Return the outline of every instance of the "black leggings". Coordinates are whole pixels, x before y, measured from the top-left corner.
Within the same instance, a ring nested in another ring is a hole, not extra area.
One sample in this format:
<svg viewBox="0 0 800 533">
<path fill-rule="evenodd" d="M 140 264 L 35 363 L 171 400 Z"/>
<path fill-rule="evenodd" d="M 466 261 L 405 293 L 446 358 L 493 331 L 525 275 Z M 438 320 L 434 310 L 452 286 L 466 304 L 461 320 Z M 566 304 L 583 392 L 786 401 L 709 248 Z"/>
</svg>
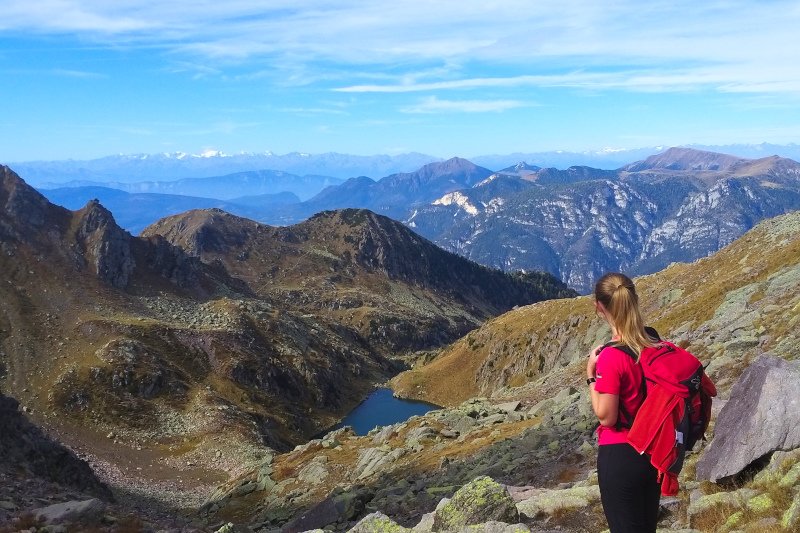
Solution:
<svg viewBox="0 0 800 533">
<path fill-rule="evenodd" d="M 630 444 L 621 444 L 599 445 L 598 460 L 598 478 L 603 508 L 611 533 L 656 533 L 660 496 L 660 485 L 657 481 L 657 470 L 651 465 L 649 455 L 639 455 Z"/>
</svg>

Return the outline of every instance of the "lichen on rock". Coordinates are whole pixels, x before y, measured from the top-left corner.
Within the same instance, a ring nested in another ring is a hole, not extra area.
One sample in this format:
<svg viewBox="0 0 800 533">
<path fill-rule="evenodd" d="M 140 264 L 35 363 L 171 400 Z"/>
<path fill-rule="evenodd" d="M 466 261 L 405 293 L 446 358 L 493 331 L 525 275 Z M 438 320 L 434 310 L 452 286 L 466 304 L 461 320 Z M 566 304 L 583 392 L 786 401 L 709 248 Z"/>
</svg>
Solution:
<svg viewBox="0 0 800 533">
<path fill-rule="evenodd" d="M 482 476 L 475 479 L 457 491 L 451 500 L 436 510 L 434 517 L 433 531 L 445 531 L 458 530 L 465 526 L 482 523 L 493 520 L 508 523 L 518 523 L 519 515 L 516 506 L 507 489 L 487 476 Z"/>
</svg>

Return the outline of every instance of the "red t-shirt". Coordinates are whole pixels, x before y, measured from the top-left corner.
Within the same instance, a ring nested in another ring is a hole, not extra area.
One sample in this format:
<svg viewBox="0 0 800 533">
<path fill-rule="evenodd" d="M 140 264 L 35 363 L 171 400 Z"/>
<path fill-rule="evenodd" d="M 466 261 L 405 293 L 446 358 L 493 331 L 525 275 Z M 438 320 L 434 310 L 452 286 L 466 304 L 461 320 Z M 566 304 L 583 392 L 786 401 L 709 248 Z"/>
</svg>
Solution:
<svg viewBox="0 0 800 533">
<path fill-rule="evenodd" d="M 595 390 L 601 393 L 618 395 L 620 404 L 626 412 L 635 415 L 644 400 L 641 390 L 642 388 L 643 373 L 641 368 L 630 355 L 614 347 L 608 347 L 601 352 L 597 360 Z M 599 445 L 626 443 L 628 428 L 621 428 L 618 432 L 616 428 L 599 425 L 597 432 Z M 625 420 L 621 412 L 619 416 Z"/>
</svg>

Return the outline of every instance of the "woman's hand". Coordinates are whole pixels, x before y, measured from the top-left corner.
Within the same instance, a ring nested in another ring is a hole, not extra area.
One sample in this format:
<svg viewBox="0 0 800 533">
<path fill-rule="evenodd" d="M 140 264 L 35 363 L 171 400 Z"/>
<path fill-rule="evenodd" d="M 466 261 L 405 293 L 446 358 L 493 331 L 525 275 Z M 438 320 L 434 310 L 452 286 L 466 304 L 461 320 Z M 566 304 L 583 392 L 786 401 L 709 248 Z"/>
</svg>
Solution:
<svg viewBox="0 0 800 533">
<path fill-rule="evenodd" d="M 587 372 L 587 378 L 592 378 L 596 377 L 596 366 L 598 357 L 603 345 L 596 345 L 590 352 L 588 356 L 586 372 Z"/>
</svg>

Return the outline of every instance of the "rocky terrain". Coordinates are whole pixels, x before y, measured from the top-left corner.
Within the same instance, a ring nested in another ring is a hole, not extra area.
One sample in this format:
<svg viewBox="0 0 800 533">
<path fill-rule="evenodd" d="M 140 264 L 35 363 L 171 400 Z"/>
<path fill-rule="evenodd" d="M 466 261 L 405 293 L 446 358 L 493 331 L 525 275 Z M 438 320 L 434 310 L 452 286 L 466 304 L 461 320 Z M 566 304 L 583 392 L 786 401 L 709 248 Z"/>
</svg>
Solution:
<svg viewBox="0 0 800 533">
<path fill-rule="evenodd" d="M 279 233 L 295 244 L 281 248 L 286 256 L 249 251 L 259 261 L 257 266 L 242 256 L 225 260 L 175 245 L 154 232 L 136 238 L 120 228 L 109 211 L 95 200 L 75 212 L 51 204 L 9 169 L 0 166 L 0 321 L 0 391 L 17 399 L 29 418 L 86 460 L 104 481 L 131 500 L 153 498 L 174 508 L 195 509 L 218 483 L 249 468 L 277 451 L 286 451 L 338 420 L 372 389 L 402 368 L 401 361 L 387 357 L 436 347 L 511 306 L 571 292 L 549 275 L 511 276 L 475 265 L 436 248 L 398 224 L 364 212 L 328 213 L 297 234 Z M 334 220 L 340 243 L 356 243 L 349 260 L 337 257 L 315 239 L 326 238 L 327 219 Z M 208 224 L 217 241 L 198 236 L 195 242 L 210 253 L 209 242 L 236 242 L 241 233 L 225 234 Z M 320 302 L 329 285 L 340 283 L 345 291 Z M 429 333 L 414 337 L 407 332 L 424 323 Z M 258 224 L 239 219 L 237 223 L 253 228 Z M 403 253 L 392 250 L 396 237 Z M 417 257 L 411 266 L 400 257 Z"/>
<path fill-rule="evenodd" d="M 327 211 L 296 227 L 273 228 L 213 210 L 193 212 L 162 221 L 136 239 L 119 228 L 106 208 L 94 201 L 75 213 L 52 205 L 5 167 L 0 195 L 0 268 L 6 275 L 0 289 L 0 388 L 5 421 L 14 427 L 0 436 L 29 433 L 29 447 L 3 442 L 24 467 L 1 470 L 0 509 L 8 531 L 87 519 L 96 530 L 304 531 L 320 528 L 330 531 L 595 531 L 603 521 L 595 470 L 595 425 L 582 377 L 586 352 L 609 335 L 587 297 L 575 297 L 547 276 L 508 276 L 453 257 L 390 219 L 362 210 Z M 765 221 L 712 256 L 636 279 L 648 323 L 700 356 L 719 389 L 712 444 L 689 456 L 679 497 L 662 501 L 664 531 L 794 531 L 800 523 L 800 461 L 791 392 L 800 387 L 796 327 L 800 310 L 800 215 L 794 213 Z M 445 408 L 356 437 L 348 427 L 308 440 L 354 405 L 365 391 L 401 369 L 393 354 L 426 350 L 407 359 L 415 366 L 390 382 L 398 395 L 427 400 Z M 740 473 L 715 466 L 712 450 L 731 458 L 729 426 L 759 428 L 746 453 L 735 450 Z M 740 390 L 759 390 L 743 397 L 764 399 L 750 423 L 734 408 L 742 403 Z M 788 426 L 759 423 L 770 413 L 785 413 Z M 106 483 L 118 499 L 109 503 L 98 480 Z M 542 295 L 569 297 L 526 305 Z M 514 175 L 489 180 L 499 188 Z"/>
<path fill-rule="evenodd" d="M 303 223 L 287 227 L 269 227 L 216 210 L 193 211 L 164 219 L 144 230 L 143 237 L 161 235 L 174 245 L 209 265 L 220 264 L 237 279 L 243 280 L 254 294 L 305 314 L 312 313 L 348 327 L 357 334 L 357 340 L 389 356 L 410 350 L 422 350 L 451 341 L 479 325 L 485 320 L 518 305 L 551 297 L 566 297 L 574 294 L 547 274 L 511 275 L 485 268 L 442 250 L 391 219 L 364 210 L 348 209 L 320 213 Z"/>
<path fill-rule="evenodd" d="M 610 333 L 594 314 L 589 296 L 538 303 L 513 310 L 492 320 L 440 352 L 431 361 L 399 375 L 391 383 L 399 395 L 427 400 L 448 407 L 357 437 L 344 428 L 286 453 L 270 457 L 260 466 L 220 487 L 202 509 L 207 515 L 260 530 L 300 531 L 317 528 L 338 531 L 412 530 L 437 532 L 452 516 L 443 497 L 458 500 L 457 490 L 472 483 L 486 488 L 485 475 L 502 485 L 517 509 L 494 519 L 482 498 L 471 530 L 500 531 L 600 531 L 603 521 L 594 469 L 596 453 L 593 431 L 596 426 L 583 381 L 585 354 Z M 716 254 L 689 264 L 676 264 L 662 272 L 636 279 L 648 321 L 659 331 L 699 355 L 721 392 L 714 411 L 741 402 L 733 393 L 739 381 L 762 383 L 770 380 L 741 376 L 755 361 L 767 356 L 798 365 L 796 324 L 800 315 L 800 216 L 796 213 L 768 220 Z M 744 442 L 758 465 L 731 483 L 713 484 L 697 476 L 697 461 L 705 455 L 704 445 L 690 456 L 681 477 L 682 491 L 678 498 L 662 499 L 664 531 L 795 531 L 800 520 L 796 503 L 800 484 L 800 452 L 791 440 L 775 441 L 770 448 L 761 448 L 763 424 L 757 423 Z M 756 421 L 766 412 L 791 411 L 794 399 L 764 394 L 763 411 L 748 408 Z M 741 415 L 725 415 L 713 434 L 734 431 L 741 443 Z M 743 399 L 750 407 L 762 392 L 752 392 Z M 800 385 L 798 378 L 778 388 L 787 391 Z M 776 435 L 795 434 L 777 428 Z M 454 524 L 456 531 L 469 523 Z"/>
</svg>

